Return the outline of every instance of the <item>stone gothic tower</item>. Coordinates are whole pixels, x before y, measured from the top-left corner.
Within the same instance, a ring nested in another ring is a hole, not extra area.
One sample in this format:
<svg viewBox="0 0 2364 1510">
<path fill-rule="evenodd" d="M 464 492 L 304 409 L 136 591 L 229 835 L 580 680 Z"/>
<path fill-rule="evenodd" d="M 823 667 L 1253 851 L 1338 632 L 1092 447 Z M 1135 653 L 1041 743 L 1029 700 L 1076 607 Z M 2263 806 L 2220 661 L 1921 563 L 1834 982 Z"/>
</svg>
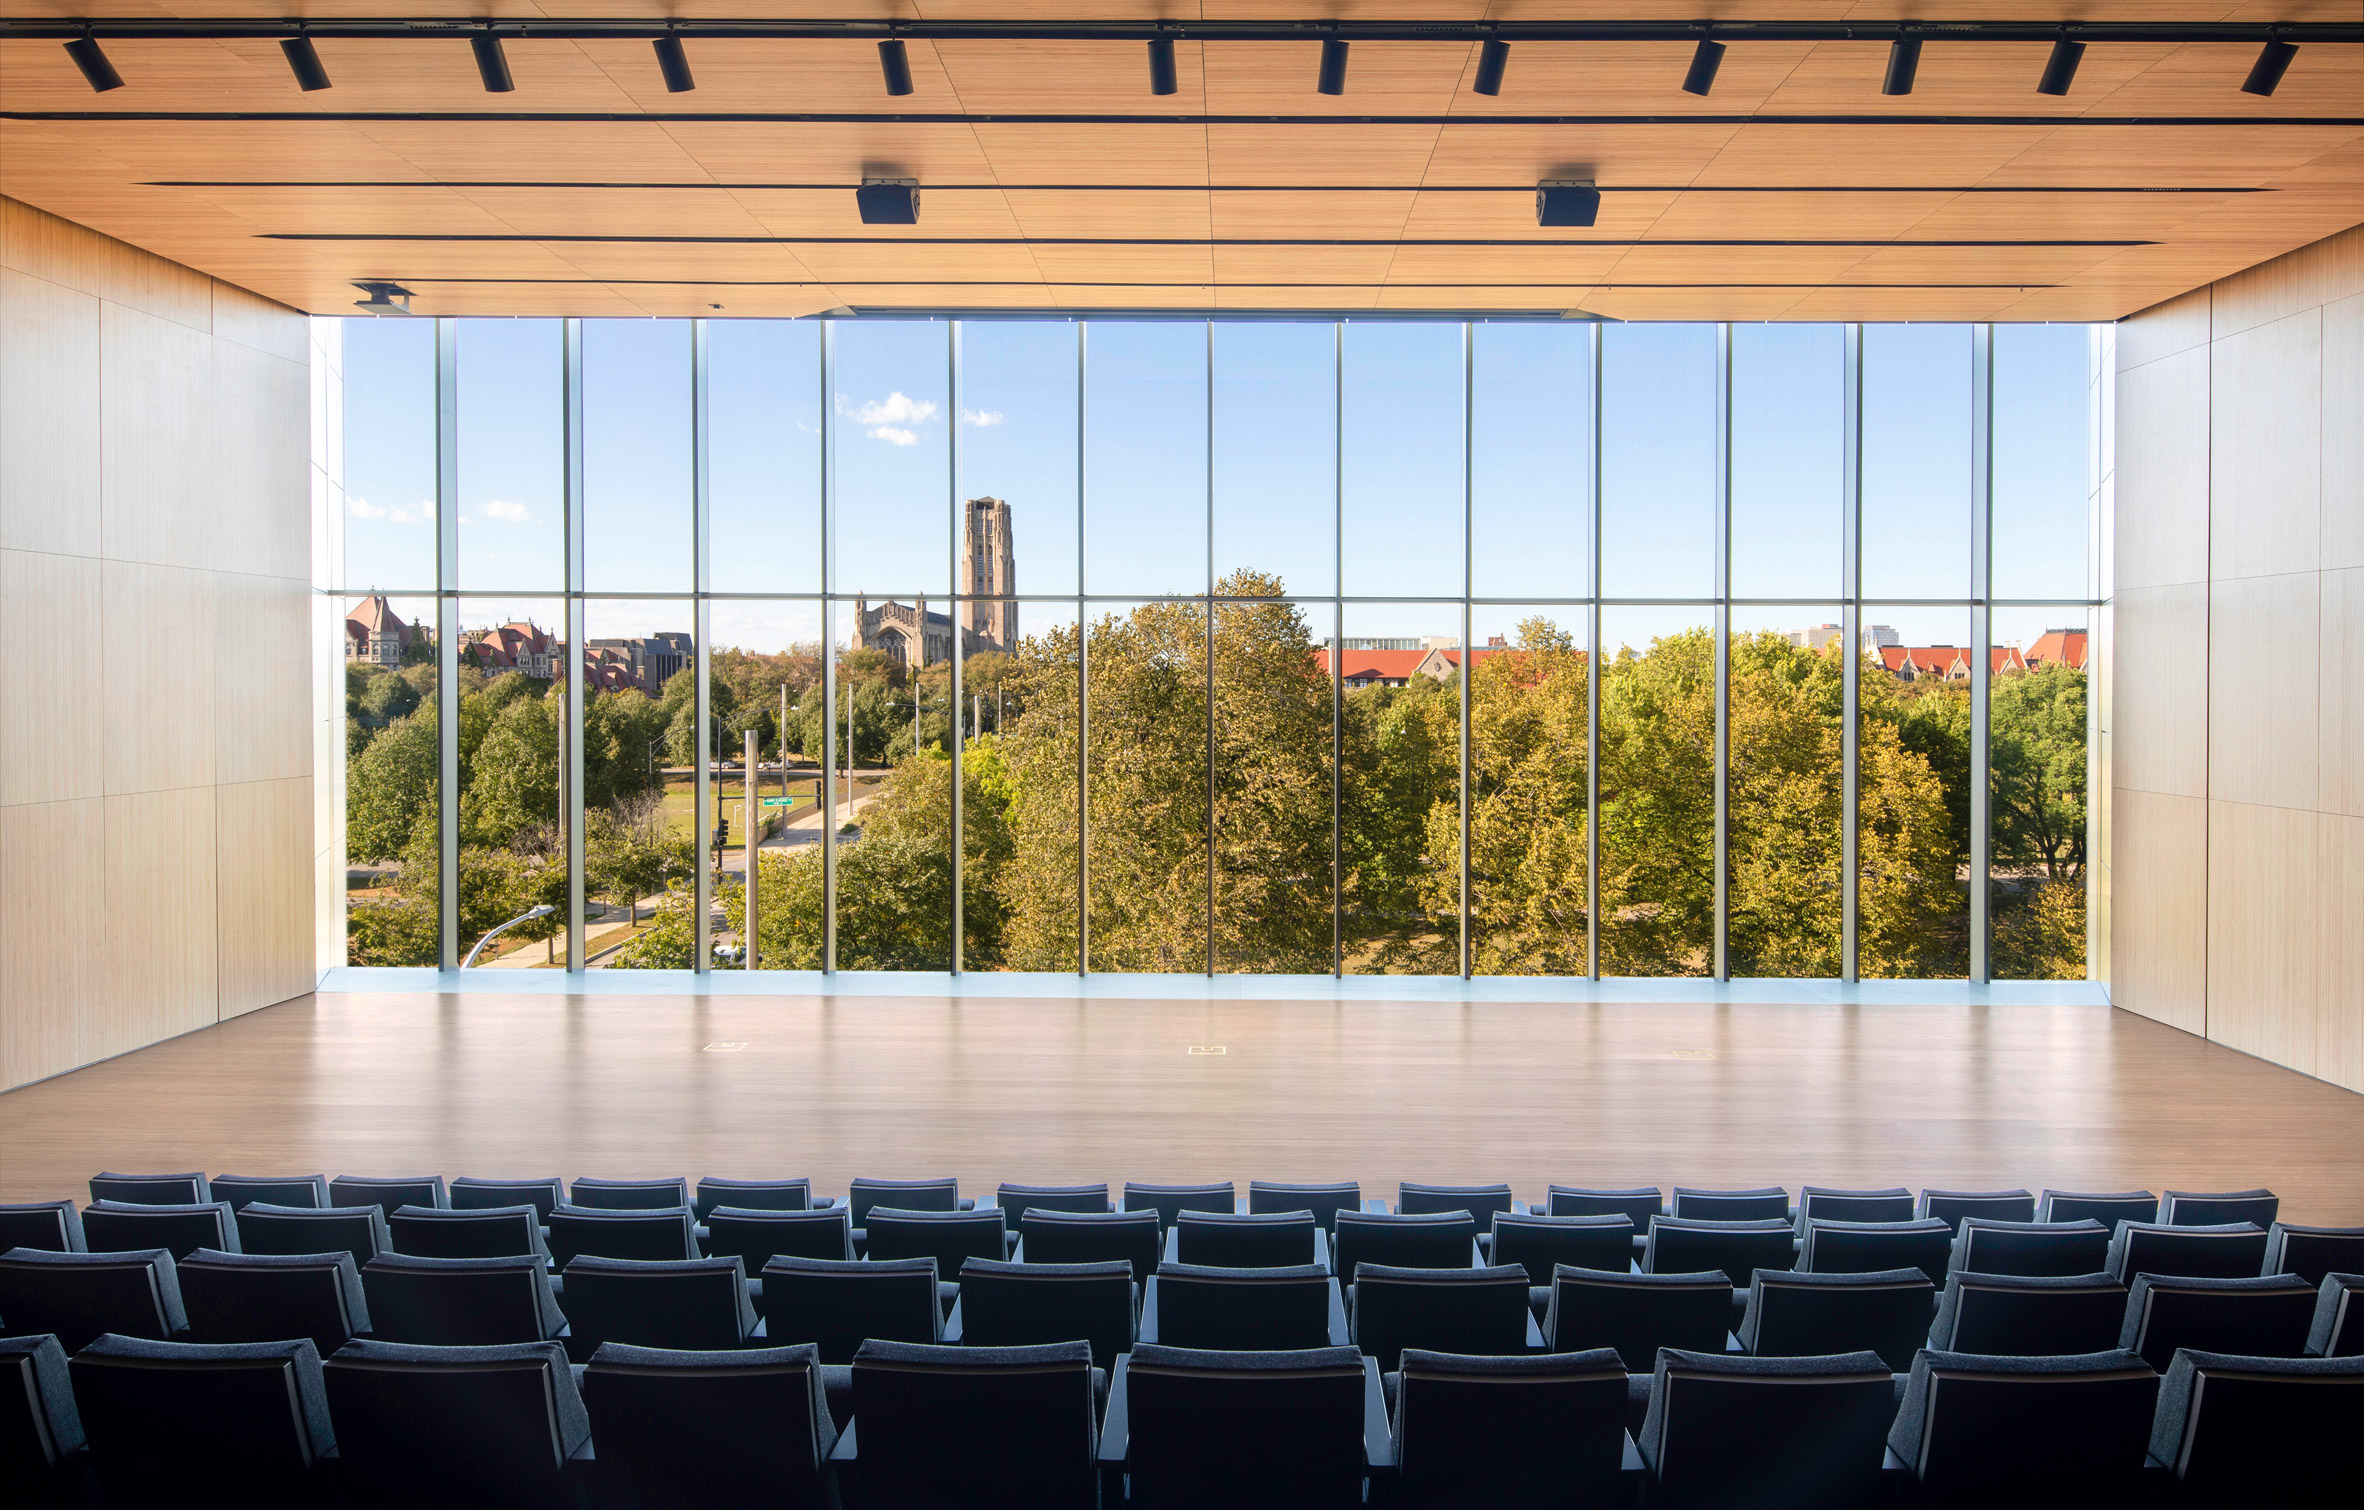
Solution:
<svg viewBox="0 0 2364 1510">
<path fill-rule="evenodd" d="M 1017 640 L 1018 607 L 1014 601 L 973 601 L 1016 593 L 1011 504 L 994 497 L 970 499 L 966 505 L 965 542 L 959 588 L 963 600 L 963 627 L 1006 652 Z"/>
</svg>

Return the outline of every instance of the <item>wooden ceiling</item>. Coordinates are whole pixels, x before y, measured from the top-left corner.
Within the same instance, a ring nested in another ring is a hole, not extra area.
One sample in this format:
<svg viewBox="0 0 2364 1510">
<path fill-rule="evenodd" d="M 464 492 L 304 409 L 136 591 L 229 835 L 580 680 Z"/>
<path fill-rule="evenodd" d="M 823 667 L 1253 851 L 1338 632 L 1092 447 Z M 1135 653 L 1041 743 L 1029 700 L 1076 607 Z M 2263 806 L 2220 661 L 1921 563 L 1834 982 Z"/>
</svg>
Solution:
<svg viewBox="0 0 2364 1510">
<path fill-rule="evenodd" d="M 1886 42 L 1733 42 L 1711 97 L 1682 93 L 1688 42 L 1520 42 L 1498 98 L 1472 92 L 1478 47 L 1462 40 L 1355 43 L 1343 97 L 1316 94 L 1313 42 L 1181 42 L 1177 96 L 1153 98 L 1139 41 L 911 41 L 914 94 L 888 98 L 871 40 L 690 40 L 695 92 L 667 94 L 646 39 L 508 40 L 515 92 L 488 95 L 460 38 L 318 40 L 333 89 L 300 93 L 274 40 L 108 40 L 126 88 L 94 95 L 55 40 L 0 41 L 0 192 L 314 313 L 349 311 L 359 278 L 400 281 L 421 313 L 798 315 L 833 309 L 1219 309 L 1572 311 L 1635 319 L 2111 319 L 2364 221 L 2364 46 L 2306 46 L 2273 98 L 2240 93 L 2255 44 L 2094 44 L 2065 99 L 2035 93 L 2046 44 L 1929 42 L 1910 97 L 1881 95 Z M 690 0 L 673 13 L 694 17 L 1522 20 L 1683 17 L 1703 9 L 1666 0 L 1347 0 L 1321 8 L 1272 0 L 802 0 Z M 2364 0 L 2095 0 L 2087 5 L 1740 0 L 1710 12 L 1723 19 L 1981 18 L 2356 23 Z M 278 15 L 237 0 L 5 0 L 0 15 L 144 18 Z M 1539 230 L 1531 187 L 1542 178 L 1595 178 L 1605 193 L 1595 228 Z M 861 225 L 851 189 L 864 176 L 916 177 L 924 185 L 918 226 Z M 655 0 L 493 1 L 478 12 L 508 18 L 665 16 Z M 414 0 L 314 0 L 310 17 L 463 15 Z"/>
</svg>

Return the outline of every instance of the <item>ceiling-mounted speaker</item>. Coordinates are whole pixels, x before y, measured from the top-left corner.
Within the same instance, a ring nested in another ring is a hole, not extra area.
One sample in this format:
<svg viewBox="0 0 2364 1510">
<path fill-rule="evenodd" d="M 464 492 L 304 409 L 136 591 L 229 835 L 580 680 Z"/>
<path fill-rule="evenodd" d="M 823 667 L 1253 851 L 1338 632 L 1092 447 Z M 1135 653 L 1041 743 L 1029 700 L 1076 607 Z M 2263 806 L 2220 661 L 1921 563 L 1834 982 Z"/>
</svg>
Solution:
<svg viewBox="0 0 2364 1510">
<path fill-rule="evenodd" d="M 1542 227 L 1591 227 L 1596 224 L 1602 195 L 1593 180 L 1545 180 L 1538 183 L 1536 196 L 1537 224 Z"/>
<path fill-rule="evenodd" d="M 865 224 L 917 224 L 919 217 L 919 181 L 914 178 L 865 178 L 856 191 L 859 219 Z"/>
</svg>

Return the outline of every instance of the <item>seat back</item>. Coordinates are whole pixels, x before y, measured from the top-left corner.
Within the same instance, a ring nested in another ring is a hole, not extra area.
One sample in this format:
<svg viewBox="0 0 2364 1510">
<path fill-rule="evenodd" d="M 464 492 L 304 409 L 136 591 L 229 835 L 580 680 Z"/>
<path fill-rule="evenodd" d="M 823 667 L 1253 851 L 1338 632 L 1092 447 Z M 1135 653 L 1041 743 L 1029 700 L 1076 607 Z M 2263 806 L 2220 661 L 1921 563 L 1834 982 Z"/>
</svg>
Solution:
<svg viewBox="0 0 2364 1510">
<path fill-rule="evenodd" d="M 756 1306 L 766 1320 L 767 1339 L 774 1345 L 815 1344 L 824 1364 L 849 1364 L 863 1340 L 872 1339 L 933 1343 L 941 1340 L 943 1313 L 938 1298 L 936 1265 L 930 1258 L 883 1261 L 832 1261 L 776 1256 L 765 1265 Z"/>
<path fill-rule="evenodd" d="M 200 1250 L 177 1265 L 190 1342 L 210 1344 L 239 1344 L 308 1338 L 322 1357 L 371 1327 L 360 1277 L 350 1254 L 342 1251 L 315 1255 L 249 1255 Z"/>
<path fill-rule="evenodd" d="M 397 1177 L 365 1176 L 338 1176 L 329 1181 L 330 1205 L 343 1207 L 376 1206 L 388 1217 L 404 1206 L 448 1207 L 450 1203 L 443 1177 L 437 1175 Z"/>
<path fill-rule="evenodd" d="M 2116 1350 L 2125 1312 L 2126 1288 L 2105 1272 L 2076 1276 L 2020 1276 L 1988 1275 L 1959 1271 L 1949 1275 L 1930 1334 L 1930 1345 L 1940 1350 L 1979 1355 L 2024 1356 L 2075 1355 Z"/>
<path fill-rule="evenodd" d="M 1611 1503 L 1622 1460 L 1628 1377 L 1622 1359 L 1610 1349 L 1535 1356 L 1467 1356 L 1410 1348 L 1402 1354 L 1393 1420 L 1400 1480 L 1415 1501 L 1504 1505 Z"/>
<path fill-rule="evenodd" d="M 694 1190 L 692 1204 L 696 1218 L 703 1223 L 716 1209 L 727 1208 L 744 1211 L 785 1212 L 804 1212 L 814 1209 L 809 1179 L 751 1181 L 702 1176 Z"/>
<path fill-rule="evenodd" d="M 55 1484 L 64 1477 L 69 1461 L 86 1445 L 70 1383 L 66 1353 L 52 1334 L 0 1338 L 0 1482 L 23 1485 L 29 1491 L 46 1481 Z"/>
<path fill-rule="evenodd" d="M 2153 1221 L 2158 1213 L 2158 1198 L 2147 1191 L 2106 1193 L 2055 1191 L 2048 1189 L 2042 1192 L 2036 1219 L 2044 1224 L 2096 1220 L 2111 1229 L 2120 1221 Z"/>
<path fill-rule="evenodd" d="M 1019 1256 L 1029 1263 L 1078 1263 L 1125 1261 L 1132 1267 L 1136 1283 L 1145 1283 L 1161 1262 L 1162 1222 L 1156 1210 L 1118 1212 L 1096 1215 L 1050 1213 L 1037 1210 L 1020 1219 L 1021 1246 Z"/>
<path fill-rule="evenodd" d="M 2307 1351 L 2317 1357 L 2342 1357 L 2364 1355 L 2364 1274 L 2334 1273 L 2326 1275 L 2319 1288 L 2317 1304 L 2310 1328 Z"/>
<path fill-rule="evenodd" d="M 1624 1215 L 1533 1216 L 1496 1213 L 1492 1220 L 1492 1261 L 1497 1264 L 1517 1264 L 1528 1270 L 1531 1285 L 1548 1286 L 1555 1269 L 1562 1265 L 1583 1269 L 1616 1270 L 1631 1263 L 1633 1226 Z"/>
<path fill-rule="evenodd" d="M 592 1209 L 561 1205 L 549 1217 L 547 1245 L 550 1262 L 562 1268 L 581 1255 L 648 1260 L 679 1260 L 697 1256 L 692 1210 L 684 1204 L 668 1209 Z"/>
<path fill-rule="evenodd" d="M 607 1341 L 593 1353 L 583 1373 L 582 1392 L 595 1436 L 599 1472 L 619 1504 L 679 1504 L 692 1497 L 700 1485 L 761 1485 L 765 1503 L 789 1510 L 821 1510 L 829 1504 L 823 1468 L 837 1435 L 825 1405 L 818 1351 L 811 1346 L 710 1351 L 656 1350 Z"/>
<path fill-rule="evenodd" d="M 1925 1350 L 1914 1360 L 1905 1397 L 1889 1434 L 1889 1446 L 1912 1471 L 1926 1497 L 1943 1504 L 2007 1503 L 2039 1485 L 2047 1502 L 2106 1504 L 2136 1502 L 2159 1390 L 2159 1378 L 2137 1355 L 2116 1350 L 2064 1357 L 2005 1357 Z"/>
<path fill-rule="evenodd" d="M 326 1208 L 330 1203 L 326 1175 L 314 1174 L 301 1176 L 261 1177 L 218 1175 L 209 1180 L 213 1200 L 228 1202 L 236 1212 L 253 1202 L 285 1207 Z"/>
<path fill-rule="evenodd" d="M 186 1326 L 174 1259 L 168 1250 L 102 1253 L 61 1253 L 20 1248 L 0 1256 L 0 1317 L 15 1335 L 53 1334 L 70 1354 L 105 1333 L 162 1340 L 172 1337 Z"/>
<path fill-rule="evenodd" d="M 911 1211 L 953 1211 L 959 1209 L 958 1179 L 948 1178 L 904 1181 L 857 1178 L 850 1182 L 848 1205 L 852 1226 L 865 1228 L 871 1208 L 878 1206 Z"/>
<path fill-rule="evenodd" d="M 1130 1266 L 1122 1261 L 1072 1265 L 999 1262 L 969 1258 L 958 1272 L 963 1345 L 993 1347 L 1030 1346 L 1081 1339 L 1089 1344 L 1095 1366 L 1111 1367 L 1116 1356 L 1131 1346 L 1136 1336 L 1135 1287 Z"/>
<path fill-rule="evenodd" d="M 1173 1226 L 1181 1211 L 1230 1212 L 1237 1209 L 1236 1189 L 1230 1181 L 1212 1184 L 1176 1185 L 1143 1184 L 1129 1181 L 1123 1186 L 1122 1209 L 1126 1211 L 1156 1211 L 1162 1226 Z"/>
<path fill-rule="evenodd" d="M 2278 1216 L 2279 1200 L 2273 1192 L 2262 1188 L 2236 1192 L 2184 1192 L 2168 1190 L 2161 1197 L 2157 1220 L 2163 1224 L 2177 1226 L 2210 1226 L 2248 1222 L 2263 1228 L 2271 1228 Z"/>
<path fill-rule="evenodd" d="M 79 1210 L 72 1200 L 0 1205 L 0 1254 L 19 1247 L 45 1251 L 72 1252 L 88 1251 Z"/>
<path fill-rule="evenodd" d="M 1791 1206 L 1785 1187 L 1765 1187 L 1743 1190 L 1716 1190 L 1675 1187 L 1671 1194 L 1669 1215 L 1687 1220 L 1728 1222 L 1778 1219 L 1786 1222 L 1791 1220 Z"/>
<path fill-rule="evenodd" d="M 283 1207 L 256 1202 L 242 1209 L 237 1216 L 241 1251 L 248 1254 L 305 1255 L 331 1251 L 348 1252 L 360 1267 L 390 1248 L 390 1234 L 385 1214 L 377 1206 L 313 1208 Z"/>
<path fill-rule="evenodd" d="M 2178 1354 L 2163 1377 L 2149 1454 L 2170 1468 L 2190 1491 L 2211 1496 L 2205 1503 L 2337 1503 L 2355 1484 L 2355 1423 L 2364 1417 L 2364 1358 L 2265 1359 L 2186 1350 Z"/>
<path fill-rule="evenodd" d="M 314 1467 L 337 1446 L 323 1392 L 320 1357 L 309 1339 L 212 1345 L 108 1336 L 97 1339 L 71 1359 L 69 1371 L 92 1462 L 110 1504 L 159 1505 L 189 1502 L 193 1465 L 234 1466 L 238 1498 L 253 1503 L 303 1503 L 325 1496 L 309 1488 Z"/>
<path fill-rule="evenodd" d="M 2268 1235 L 2254 1223 L 2242 1222 L 2205 1226 L 2179 1226 L 2128 1221 L 2120 1223 L 2111 1241 L 2103 1268 L 2130 1285 L 2137 1274 L 2183 1277 L 2242 1278 L 2261 1276 Z"/>
<path fill-rule="evenodd" d="M 531 1205 L 461 1209 L 404 1206 L 387 1219 L 392 1251 L 419 1256 L 442 1257 L 546 1257 L 537 1210 Z"/>
<path fill-rule="evenodd" d="M 2034 1222 L 2036 1215 L 2036 1198 L 2030 1191 L 2019 1189 L 1975 1192 L 1926 1189 L 1921 1194 L 1914 1213 L 1916 1219 L 1932 1219 L 1944 1222 L 1949 1231 L 1955 1231 L 1965 1216 L 2015 1222 Z"/>
<path fill-rule="evenodd" d="M 935 1260 L 939 1275 L 949 1276 L 957 1272 L 963 1260 L 970 1257 L 1000 1260 L 1009 1255 L 1003 1213 L 999 1208 L 962 1212 L 905 1211 L 874 1206 L 867 1220 L 867 1257 L 886 1260 L 926 1257 Z"/>
<path fill-rule="evenodd" d="M 706 1217 L 707 1235 L 705 1247 L 709 1256 L 737 1256 L 750 1273 L 758 1273 L 772 1257 L 780 1255 L 850 1261 L 854 1257 L 849 1213 L 843 1208 L 797 1211 L 717 1207 Z"/>
<path fill-rule="evenodd" d="M 582 1256 L 565 1269 L 565 1308 L 577 1356 L 583 1356 L 603 1342 L 614 1341 L 643 1347 L 706 1351 L 741 1347 L 757 1322 L 739 1258 L 725 1257 L 653 1262 Z"/>
<path fill-rule="evenodd" d="M 553 1341 L 488 1347 L 424 1347 L 363 1340 L 350 1344 L 322 1365 L 327 1395 L 336 1427 L 347 1493 L 372 1504 L 414 1506 L 452 1500 L 456 1489 L 466 1503 L 544 1505 L 561 1500 L 564 1466 L 589 1436 L 587 1417 L 563 1348 Z"/>
<path fill-rule="evenodd" d="M 178 1260 L 202 1248 L 232 1252 L 241 1251 L 237 1223 L 227 1202 L 168 1205 L 142 1205 L 103 1199 L 82 1212 L 85 1239 L 91 1252 L 123 1252 L 165 1248 Z"/>
<path fill-rule="evenodd" d="M 1156 1342 L 1164 1346 L 1213 1351 L 1290 1350 L 1331 1346 L 1334 1280 L 1328 1272 L 1310 1265 L 1294 1268 L 1218 1269 L 1176 1264 L 1164 1266 L 1151 1280 L 1144 1308 L 1143 1334 L 1147 1336 L 1154 1320 Z"/>
<path fill-rule="evenodd" d="M 1258 1214 L 1183 1212 L 1179 1212 L 1174 1227 L 1174 1253 L 1180 1263 L 1218 1267 L 1292 1267 L 1315 1263 L 1318 1224 L 1309 1212 Z"/>
<path fill-rule="evenodd" d="M 1916 1199 L 1911 1191 L 1900 1186 L 1883 1189 L 1847 1189 L 1807 1186 L 1800 1189 L 1796 1220 L 1798 1235 L 1803 1236 L 1809 1223 L 1816 1220 L 1853 1223 L 1892 1223 L 1916 1221 Z"/>
<path fill-rule="evenodd" d="M 508 1179 L 491 1179 L 461 1176 L 451 1182 L 448 1192 L 450 1208 L 464 1210 L 496 1209 L 528 1204 L 535 1209 L 538 1219 L 544 1221 L 557 1206 L 565 1203 L 564 1183 L 559 1177 Z"/>
<path fill-rule="evenodd" d="M 1333 1248 L 1333 1270 L 1350 1283 L 1356 1263 L 1372 1263 L 1396 1267 L 1467 1268 L 1474 1264 L 1477 1221 L 1463 1210 L 1406 1215 L 1340 1211 L 1337 1215 Z"/>
<path fill-rule="evenodd" d="M 1091 1350 L 1079 1341 L 1020 1347 L 959 1347 L 870 1340 L 857 1351 L 852 1364 L 853 1408 L 859 1436 L 859 1477 L 866 1502 L 884 1505 L 1042 1506 L 1046 1510 L 1092 1510 L 1097 1504 L 1097 1414 Z"/>
<path fill-rule="evenodd" d="M 2292 1273 L 2319 1285 L 2331 1272 L 2364 1272 L 2364 1226 L 2340 1228 L 2298 1226 L 2277 1221 L 2269 1227 L 2268 1245 L 2261 1273 Z"/>
<path fill-rule="evenodd" d="M 1890 1222 L 1827 1221 L 1817 1218 L 1806 1223 L 1796 1267 L 1812 1273 L 1867 1273 L 1909 1266 L 1922 1270 L 1934 1284 L 1943 1284 L 1950 1267 L 1953 1235 L 1943 1222 L 1933 1218 Z"/>
<path fill-rule="evenodd" d="M 1257 1215 L 1309 1211 L 1326 1232 L 1333 1230 L 1337 1211 L 1362 1209 L 1360 1187 L 1358 1182 L 1306 1183 L 1251 1181 L 1247 1196 L 1249 1213 Z"/>
<path fill-rule="evenodd" d="M 92 1203 L 111 1201 L 140 1205 L 208 1204 L 217 1198 L 210 1192 L 210 1180 L 201 1171 L 182 1174 L 130 1175 L 115 1173 L 103 1173 L 93 1176 L 88 1183 Z"/>
<path fill-rule="evenodd" d="M 1493 1214 L 1515 1212 L 1517 1205 L 1508 1184 L 1465 1186 L 1427 1184 L 1404 1182 L 1399 1185 L 1398 1213 L 1408 1215 L 1467 1212 L 1474 1218 L 1481 1230 L 1488 1228 Z"/>
<path fill-rule="evenodd" d="M 1797 1257 L 1792 1226 L 1785 1218 L 1723 1221 L 1672 1217 L 1654 1218 L 1641 1262 L 1644 1273 L 1693 1273 L 1716 1270 L 1726 1273 L 1734 1288 L 1746 1288 L 1758 1267 L 1783 1270 L 1793 1269 Z"/>
<path fill-rule="evenodd" d="M 1810 1358 L 1758 1358 L 1668 1350 L 1659 1354 L 1639 1446 L 1654 1483 L 1653 1506 L 1854 1507 L 1878 1502 L 1886 1435 L 1896 1411 L 1891 1372 L 1876 1353 L 1858 1352 Z"/>
<path fill-rule="evenodd" d="M 406 1344 L 463 1347 L 510 1345 L 556 1339 L 567 1322 L 557 1305 L 547 1269 L 535 1258 L 428 1258 L 389 1253 L 364 1264 L 360 1276 L 376 1339 Z"/>
<path fill-rule="evenodd" d="M 2071 1222 L 2015 1223 L 1972 1217 L 1960 1221 L 1949 1260 L 1949 1272 L 2034 1276 L 2071 1276 L 2106 1270 L 2110 1244 L 2109 1228 L 2098 1219 L 2084 1218 Z"/>
<path fill-rule="evenodd" d="M 1405 1347 L 1470 1356 L 1508 1356 L 1526 1353 L 1531 1319 L 1528 1272 L 1519 1264 L 1460 1270 L 1397 1268 L 1366 1263 L 1358 1265 L 1353 1280 L 1352 1337 L 1359 1350 L 1376 1359 L 1382 1372 L 1396 1372 Z"/>
<path fill-rule="evenodd" d="M 1548 1346 L 1555 1352 L 1575 1352 L 1608 1347 L 1619 1353 L 1630 1372 L 1648 1373 L 1661 1347 L 1703 1352 L 1723 1349 L 1729 1331 L 1733 1290 L 1722 1272 L 1687 1274 L 1632 1274 L 1627 1272 L 1580 1270 L 1563 1266 L 1555 1271 L 1545 1325 Z"/>
<path fill-rule="evenodd" d="M 1877 1353 L 1893 1372 L 1906 1372 L 1930 1336 L 1936 1289 L 1925 1273 L 1914 1267 L 1882 1272 L 1827 1274 L 1759 1270 L 1753 1278 L 1738 1338 L 1749 1353 L 1762 1357 L 1802 1357 L 1866 1351 Z"/>
<path fill-rule="evenodd" d="M 1087 1214 L 1105 1214 L 1113 1209 L 1106 1183 L 1071 1186 L 1035 1186 L 1004 1182 L 996 1189 L 995 1206 L 1003 1212 L 1007 1229 L 1016 1232 L 1026 1210 L 1040 1210 Z"/>
<path fill-rule="evenodd" d="M 2164 1371 L 2180 1349 L 2258 1357 L 2299 1358 L 2306 1347 L 2318 1300 L 2317 1289 L 2294 1276 L 2256 1276 L 2234 1279 L 2170 1278 L 2141 1273 L 2131 1283 L 2119 1346 L 2140 1354 L 2153 1369 Z"/>
<path fill-rule="evenodd" d="M 580 1177 L 571 1182 L 566 1203 L 578 1208 L 596 1210 L 661 1211 L 690 1207 L 691 1199 L 687 1178 L 665 1178 L 632 1180 Z"/>
<path fill-rule="evenodd" d="M 1624 1189 L 1598 1189 L 1552 1185 L 1547 1190 L 1546 1214 L 1557 1216 L 1625 1215 L 1637 1233 L 1646 1233 L 1651 1219 L 1666 1213 L 1662 1193 L 1655 1187 L 1639 1187 Z"/>
<path fill-rule="evenodd" d="M 1126 1362 L 1126 1460 L 1134 1502 L 1150 1506 L 1270 1505 L 1348 1506 L 1361 1504 L 1365 1471 L 1366 1387 L 1370 1364 L 1351 1347 L 1267 1352 L 1206 1352 L 1143 1343 Z"/>
</svg>

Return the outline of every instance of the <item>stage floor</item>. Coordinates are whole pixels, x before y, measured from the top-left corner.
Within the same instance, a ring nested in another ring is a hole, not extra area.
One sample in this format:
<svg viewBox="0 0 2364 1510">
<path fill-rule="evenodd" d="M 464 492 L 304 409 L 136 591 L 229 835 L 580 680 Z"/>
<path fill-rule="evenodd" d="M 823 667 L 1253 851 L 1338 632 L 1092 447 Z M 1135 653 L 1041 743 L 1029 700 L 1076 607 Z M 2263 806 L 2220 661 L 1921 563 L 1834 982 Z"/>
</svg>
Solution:
<svg viewBox="0 0 2364 1510">
<path fill-rule="evenodd" d="M 1869 1186 L 2123 1190 L 2274 1188 L 2294 1222 L 2364 1224 L 2364 1098 L 2106 1006 L 1088 1000 L 372 994 L 309 996 L 0 1096 L 0 1201 L 84 1197 L 93 1171 L 796 1177 L 841 1190 L 850 1176 L 960 1176 L 965 1193 L 989 1196 L 994 1183 L 1356 1178 L 1374 1196 L 1402 1181 L 1510 1182 L 1521 1197 L 1540 1198 L 1546 1185 Z"/>
</svg>

